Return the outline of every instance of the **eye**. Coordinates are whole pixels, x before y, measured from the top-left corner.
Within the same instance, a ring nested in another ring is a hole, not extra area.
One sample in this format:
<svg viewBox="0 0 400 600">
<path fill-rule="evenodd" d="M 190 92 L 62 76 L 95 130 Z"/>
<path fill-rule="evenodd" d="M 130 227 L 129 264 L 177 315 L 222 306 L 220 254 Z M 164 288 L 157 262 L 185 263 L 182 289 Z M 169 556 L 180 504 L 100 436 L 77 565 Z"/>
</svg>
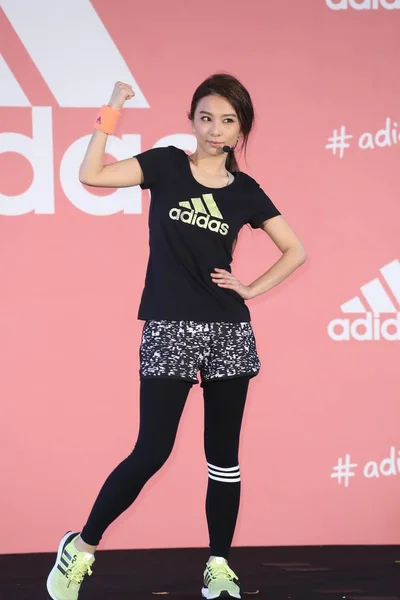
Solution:
<svg viewBox="0 0 400 600">
<path fill-rule="evenodd" d="M 232 123 L 236 122 L 231 118 L 228 118 L 224 119 L 224 122 Z M 202 116 L 201 119 L 202 121 L 206 120 L 210 120 L 212 119 L 208 116 Z"/>
</svg>

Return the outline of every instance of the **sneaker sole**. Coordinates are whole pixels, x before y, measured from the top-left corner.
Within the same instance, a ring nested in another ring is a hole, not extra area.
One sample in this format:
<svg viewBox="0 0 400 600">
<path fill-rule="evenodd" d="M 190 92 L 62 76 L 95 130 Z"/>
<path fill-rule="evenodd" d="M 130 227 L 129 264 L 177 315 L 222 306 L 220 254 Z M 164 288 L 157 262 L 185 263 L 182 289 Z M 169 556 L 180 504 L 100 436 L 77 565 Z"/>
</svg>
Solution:
<svg viewBox="0 0 400 600">
<path fill-rule="evenodd" d="M 202 588 L 201 592 L 203 597 L 207 599 L 208 600 L 215 600 L 213 599 L 222 600 L 228 600 L 232 598 L 238 599 L 240 600 L 241 598 L 240 594 L 231 594 L 227 591 L 226 590 L 219 592 L 221 593 L 217 596 L 209 592 L 208 588 Z"/>
<path fill-rule="evenodd" d="M 58 562 L 60 561 L 61 555 L 66 541 L 72 534 L 76 535 L 80 532 L 68 531 L 64 536 L 60 542 L 58 549 L 57 556 L 55 563 L 53 567 L 48 576 L 46 585 L 48 594 L 52 600 L 58 600 L 52 593 L 50 587 L 50 581 L 53 574 L 56 571 Z"/>
</svg>

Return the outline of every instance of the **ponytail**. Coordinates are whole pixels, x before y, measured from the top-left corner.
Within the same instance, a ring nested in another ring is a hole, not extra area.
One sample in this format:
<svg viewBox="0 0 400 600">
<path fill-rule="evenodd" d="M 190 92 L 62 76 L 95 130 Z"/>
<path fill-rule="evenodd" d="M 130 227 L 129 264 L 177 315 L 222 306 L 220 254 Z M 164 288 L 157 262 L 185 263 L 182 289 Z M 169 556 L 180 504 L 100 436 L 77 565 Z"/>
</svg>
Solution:
<svg viewBox="0 0 400 600">
<path fill-rule="evenodd" d="M 240 169 L 236 159 L 235 153 L 234 149 L 228 153 L 228 156 L 226 162 L 226 167 L 227 171 L 232 172 L 230 173 L 240 172 Z"/>
</svg>

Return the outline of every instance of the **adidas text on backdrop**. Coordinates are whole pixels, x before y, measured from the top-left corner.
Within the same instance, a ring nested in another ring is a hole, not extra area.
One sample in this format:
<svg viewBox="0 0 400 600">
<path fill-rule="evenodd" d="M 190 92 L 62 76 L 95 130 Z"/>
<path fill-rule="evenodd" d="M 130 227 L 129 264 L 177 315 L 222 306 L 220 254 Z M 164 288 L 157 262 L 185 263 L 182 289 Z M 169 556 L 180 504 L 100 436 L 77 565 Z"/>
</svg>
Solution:
<svg viewBox="0 0 400 600">
<path fill-rule="evenodd" d="M 229 567 L 225 559 L 221 557 L 216 557 L 207 564 L 204 573 L 204 586 L 202 589 L 202 596 L 208 600 L 217 599 L 225 599 L 234 598 L 239 599 L 241 598 L 240 594 L 239 581 L 237 576 Z"/>
<path fill-rule="evenodd" d="M 78 600 L 79 592 L 83 580 L 86 575 L 91 575 L 92 571 L 91 567 L 95 560 L 94 555 L 90 553 L 83 552 L 79 552 L 74 543 L 80 533 L 69 531 L 64 536 L 60 542 L 58 549 L 57 557 L 53 568 L 50 573 L 47 580 L 47 590 L 52 600 Z"/>
</svg>

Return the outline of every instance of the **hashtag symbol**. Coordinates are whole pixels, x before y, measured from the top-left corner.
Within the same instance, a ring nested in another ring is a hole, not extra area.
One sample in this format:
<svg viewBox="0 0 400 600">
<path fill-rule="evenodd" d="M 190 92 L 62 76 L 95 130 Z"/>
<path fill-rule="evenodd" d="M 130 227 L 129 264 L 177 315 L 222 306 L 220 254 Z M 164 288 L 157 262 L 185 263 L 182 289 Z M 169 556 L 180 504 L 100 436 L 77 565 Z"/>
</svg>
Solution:
<svg viewBox="0 0 400 600">
<path fill-rule="evenodd" d="M 354 137 L 350 134 L 346 134 L 346 130 L 345 126 L 341 126 L 339 135 L 337 129 L 333 129 L 333 136 L 327 139 L 329 143 L 324 147 L 327 149 L 331 149 L 335 156 L 338 150 L 340 158 L 343 158 L 345 149 L 350 147 L 350 144 L 345 141 Z"/>
<path fill-rule="evenodd" d="M 344 486 L 348 488 L 350 478 L 355 476 L 354 470 L 358 465 L 355 463 L 351 463 L 351 459 L 349 454 L 345 454 L 345 462 L 343 462 L 342 458 L 339 458 L 337 465 L 333 467 L 333 471 L 330 476 L 337 479 L 340 485 L 344 479 Z"/>
</svg>

